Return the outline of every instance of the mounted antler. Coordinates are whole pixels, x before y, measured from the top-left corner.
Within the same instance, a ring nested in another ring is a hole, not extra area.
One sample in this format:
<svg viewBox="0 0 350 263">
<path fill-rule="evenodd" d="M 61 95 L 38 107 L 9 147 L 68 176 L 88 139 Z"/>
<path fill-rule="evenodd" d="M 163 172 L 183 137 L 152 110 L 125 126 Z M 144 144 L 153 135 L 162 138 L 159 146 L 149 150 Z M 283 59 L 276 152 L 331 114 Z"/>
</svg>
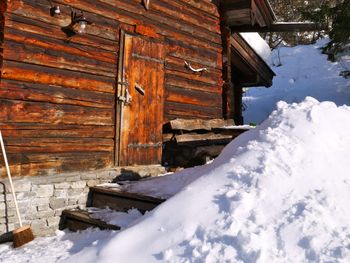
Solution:
<svg viewBox="0 0 350 263">
<path fill-rule="evenodd" d="M 184 61 L 187 68 L 193 72 L 199 73 L 197 72 L 201 73 L 205 71 L 207 72 L 209 70 L 206 68 L 200 68 L 196 69 L 192 67 L 190 63 L 186 61 Z"/>
<path fill-rule="evenodd" d="M 146 10 L 149 10 L 150 0 L 143 0 L 143 4 Z"/>
</svg>

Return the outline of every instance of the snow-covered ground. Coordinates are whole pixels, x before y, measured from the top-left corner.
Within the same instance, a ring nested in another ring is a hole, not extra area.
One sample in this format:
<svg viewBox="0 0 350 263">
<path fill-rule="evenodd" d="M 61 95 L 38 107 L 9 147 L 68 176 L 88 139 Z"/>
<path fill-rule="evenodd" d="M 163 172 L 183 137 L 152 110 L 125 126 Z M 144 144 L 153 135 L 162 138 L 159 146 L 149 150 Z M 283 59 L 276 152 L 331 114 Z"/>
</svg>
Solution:
<svg viewBox="0 0 350 263">
<path fill-rule="evenodd" d="M 274 81 L 282 86 L 264 90 L 251 90 L 247 102 L 255 101 L 257 107 L 248 109 L 258 122 L 270 115 L 261 125 L 241 135 L 227 146 L 219 157 L 209 164 L 157 178 L 120 186 L 132 191 L 170 199 L 154 210 L 143 216 L 136 210 L 130 210 L 128 214 L 115 213 L 109 210 L 95 210 L 95 217 L 124 226 L 122 231 L 110 231 L 88 230 L 78 233 L 58 231 L 55 237 L 39 238 L 18 249 L 12 249 L 11 244 L 0 245 L 0 262 L 74 262 L 124 262 L 128 263 L 169 262 L 238 262 L 242 263 L 291 262 L 333 262 L 350 263 L 350 211 L 348 203 L 350 199 L 350 107 L 341 105 L 350 103 L 350 89 L 348 80 L 338 77 L 340 66 L 328 62 L 315 46 L 300 46 L 281 50 L 283 67 L 273 68 L 280 76 Z M 336 102 L 320 102 L 305 95 L 312 95 L 321 100 L 332 100 Z M 282 98 L 296 103 L 275 102 Z M 256 97 L 260 91 L 262 98 Z"/>
<path fill-rule="evenodd" d="M 261 87 L 248 89 L 245 94 L 244 101 L 246 108 L 244 112 L 244 119 L 245 123 L 254 123 L 258 124 L 265 120 L 273 110 L 277 102 L 281 100 L 291 103 L 296 102 L 301 102 L 307 96 L 311 96 L 320 101 L 332 101 L 339 105 L 350 104 L 350 78 L 346 79 L 338 75 L 341 71 L 350 70 L 350 54 L 344 54 L 339 60 L 339 62 L 333 63 L 327 60 L 327 56 L 322 54 L 319 48 L 323 46 L 328 42 L 327 38 L 319 41 L 314 45 L 301 45 L 291 48 L 287 47 L 283 47 L 273 51 L 269 64 L 277 75 L 273 81 L 273 86 L 267 89 Z M 280 64 L 282 66 L 275 66 Z"/>
<path fill-rule="evenodd" d="M 350 262 L 350 210 L 348 204 L 350 197 L 349 157 L 350 153 L 350 107 L 344 106 L 338 107 L 332 102 L 319 102 L 311 97 L 298 104 L 278 103 L 277 108 L 263 124 L 245 133 L 227 146 L 219 157 L 209 164 L 159 178 L 153 186 L 153 193 L 172 197 L 153 211 L 140 218 L 129 227 L 120 232 L 96 231 L 89 230 L 78 234 L 60 232 L 58 236 L 50 238 L 39 238 L 25 246 L 13 251 L 8 244 L 0 246 L 1 262 L 53 262 L 57 261 L 74 262 L 265 262 Z"/>
</svg>

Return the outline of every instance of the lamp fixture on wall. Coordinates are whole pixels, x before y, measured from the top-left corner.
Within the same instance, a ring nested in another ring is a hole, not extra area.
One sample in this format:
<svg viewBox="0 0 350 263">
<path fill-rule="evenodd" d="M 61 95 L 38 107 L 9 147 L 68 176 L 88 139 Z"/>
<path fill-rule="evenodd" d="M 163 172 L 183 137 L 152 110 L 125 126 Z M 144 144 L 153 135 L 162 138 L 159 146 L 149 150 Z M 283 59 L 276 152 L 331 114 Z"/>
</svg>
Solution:
<svg viewBox="0 0 350 263">
<path fill-rule="evenodd" d="M 88 25 L 92 24 L 85 16 L 82 10 L 80 13 L 78 13 L 72 10 L 71 13 L 71 23 L 67 26 L 62 28 L 62 30 L 66 33 L 68 37 L 71 37 L 75 35 L 76 34 L 82 34 L 86 33 L 86 29 Z"/>
<path fill-rule="evenodd" d="M 55 4 L 52 4 L 54 3 L 50 0 L 49 0 L 51 8 L 50 9 L 50 15 L 52 16 L 56 16 L 61 14 L 61 11 L 59 6 Z"/>
<path fill-rule="evenodd" d="M 52 16 L 56 16 L 61 14 L 61 11 L 59 6 L 54 6 L 50 8 L 50 15 Z"/>
<path fill-rule="evenodd" d="M 75 13 L 77 12 L 72 11 L 71 15 L 72 21 L 71 23 L 73 27 L 73 30 L 77 33 L 82 34 L 86 32 L 86 29 L 87 25 L 91 24 L 91 22 L 87 20 L 83 12 L 84 11 L 80 11 L 80 14 Z"/>
</svg>

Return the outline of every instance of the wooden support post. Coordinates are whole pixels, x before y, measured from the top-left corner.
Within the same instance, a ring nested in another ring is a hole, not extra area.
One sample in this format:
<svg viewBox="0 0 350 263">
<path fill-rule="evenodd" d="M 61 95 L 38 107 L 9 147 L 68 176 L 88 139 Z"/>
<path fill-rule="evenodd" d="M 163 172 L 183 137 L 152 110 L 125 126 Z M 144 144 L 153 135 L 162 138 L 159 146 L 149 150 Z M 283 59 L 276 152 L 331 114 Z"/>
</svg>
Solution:
<svg viewBox="0 0 350 263">
<path fill-rule="evenodd" d="M 240 85 L 236 84 L 234 87 L 234 115 L 234 120 L 236 125 L 242 125 L 243 123 L 243 117 L 242 108 L 243 104 L 242 100 L 243 94 L 243 87 Z"/>
<path fill-rule="evenodd" d="M 233 90 L 231 66 L 231 30 L 227 27 L 222 27 L 222 32 L 223 54 L 223 79 L 224 81 L 222 99 L 223 97 L 223 118 L 227 119 L 231 119 L 234 117 L 233 114 Z"/>
</svg>

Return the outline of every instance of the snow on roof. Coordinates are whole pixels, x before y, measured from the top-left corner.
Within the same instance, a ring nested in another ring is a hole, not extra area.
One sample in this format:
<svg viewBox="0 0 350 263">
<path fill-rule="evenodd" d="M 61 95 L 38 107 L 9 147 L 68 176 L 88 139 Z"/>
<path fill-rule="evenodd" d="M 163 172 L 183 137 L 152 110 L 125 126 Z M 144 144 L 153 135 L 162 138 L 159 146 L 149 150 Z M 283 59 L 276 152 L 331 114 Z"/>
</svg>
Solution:
<svg viewBox="0 0 350 263">
<path fill-rule="evenodd" d="M 269 62 L 271 54 L 271 50 L 269 46 L 266 42 L 258 33 L 254 32 L 249 32 L 245 33 L 240 33 L 240 34 L 244 39 L 257 53 L 268 65 L 269 63 Z"/>
<path fill-rule="evenodd" d="M 348 202 L 350 195 L 349 159 L 350 153 L 350 107 L 345 106 L 339 107 L 330 102 L 321 102 L 309 97 L 299 104 L 278 103 L 277 108 L 262 125 L 243 134 L 227 146 L 219 157 L 210 164 L 181 172 L 171 176 L 157 179 L 153 185 L 153 191 L 174 196 L 154 210 L 147 214 L 131 227 L 113 235 L 82 250 L 67 261 L 70 262 L 178 262 L 350 262 L 350 212 Z"/>
</svg>

